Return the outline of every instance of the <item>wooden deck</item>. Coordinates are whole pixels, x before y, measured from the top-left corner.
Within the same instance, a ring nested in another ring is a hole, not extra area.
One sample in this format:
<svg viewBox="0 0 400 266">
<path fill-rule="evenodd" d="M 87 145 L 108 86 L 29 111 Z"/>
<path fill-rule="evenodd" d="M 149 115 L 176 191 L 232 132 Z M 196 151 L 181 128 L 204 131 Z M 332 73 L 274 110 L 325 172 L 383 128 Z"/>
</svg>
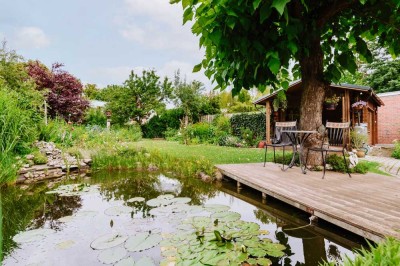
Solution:
<svg viewBox="0 0 400 266">
<path fill-rule="evenodd" d="M 374 174 L 353 174 L 351 179 L 346 174 L 327 172 L 325 179 L 321 179 L 323 172 L 308 172 L 304 176 L 299 168 L 295 167 L 285 172 L 281 171 L 280 165 L 269 163 L 264 168 L 262 163 L 253 163 L 251 164 L 240 164 L 216 165 L 222 174 L 241 183 L 307 212 L 315 216 L 373 241 L 380 241 L 386 236 L 393 236 L 400 239 L 400 179 Z"/>
</svg>

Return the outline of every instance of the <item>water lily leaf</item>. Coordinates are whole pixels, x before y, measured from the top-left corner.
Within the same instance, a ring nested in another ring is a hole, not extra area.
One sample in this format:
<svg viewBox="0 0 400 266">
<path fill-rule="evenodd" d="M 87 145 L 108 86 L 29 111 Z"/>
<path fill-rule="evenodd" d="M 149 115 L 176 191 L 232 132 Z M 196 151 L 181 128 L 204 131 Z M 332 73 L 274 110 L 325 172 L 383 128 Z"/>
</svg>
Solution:
<svg viewBox="0 0 400 266">
<path fill-rule="evenodd" d="M 119 261 L 127 255 L 127 251 L 122 247 L 117 247 L 115 248 L 103 250 L 100 254 L 99 253 L 98 260 L 101 262 L 105 264 L 110 264 L 115 263 Z"/>
<path fill-rule="evenodd" d="M 150 258 L 150 257 L 144 256 L 146 257 L 143 257 L 135 263 L 137 264 L 135 265 L 146 266 L 155 266 L 155 264 L 153 260 L 153 259 Z"/>
<path fill-rule="evenodd" d="M 35 229 L 33 230 L 32 230 L 21 232 L 14 236 L 13 239 L 15 242 L 20 243 L 27 243 L 41 240 L 46 236 L 55 233 L 55 231 L 51 229 Z"/>
<path fill-rule="evenodd" d="M 218 212 L 227 211 L 231 208 L 229 206 L 220 204 L 208 204 L 204 205 L 204 207 L 207 211 L 214 212 Z"/>
<path fill-rule="evenodd" d="M 208 265 L 218 265 L 218 263 L 224 263 L 221 261 L 223 261 L 227 260 L 226 255 L 222 253 L 223 254 L 218 254 L 212 257 L 203 257 L 203 259 L 201 259 L 201 263 Z"/>
<path fill-rule="evenodd" d="M 137 202 L 144 202 L 145 200 L 145 198 L 141 197 L 133 197 L 135 198 L 131 198 L 126 201 L 126 202 L 130 203 Z"/>
<path fill-rule="evenodd" d="M 230 222 L 236 221 L 240 219 L 241 217 L 242 216 L 238 213 L 230 211 L 222 211 L 224 212 L 219 212 L 215 213 L 212 215 L 212 219 L 218 219 L 219 221 Z"/>
<path fill-rule="evenodd" d="M 200 255 L 201 257 L 201 261 L 203 264 L 207 264 L 207 262 L 211 260 L 217 256 L 218 252 L 215 250 L 209 250 L 208 249 L 204 250 Z"/>
<path fill-rule="evenodd" d="M 243 243 L 246 247 L 251 247 L 256 248 L 254 247 L 259 247 L 260 244 L 258 238 L 257 239 L 253 238 L 252 239 L 244 240 Z"/>
<path fill-rule="evenodd" d="M 146 202 L 147 205 L 151 207 L 159 207 L 165 205 L 169 205 L 170 203 L 169 199 L 164 199 L 154 198 L 156 199 L 151 199 Z"/>
<path fill-rule="evenodd" d="M 128 257 L 128 258 L 123 259 L 118 262 L 115 264 L 113 265 L 116 266 L 132 266 L 137 265 L 132 257 Z"/>
<path fill-rule="evenodd" d="M 69 240 L 61 242 L 56 245 L 58 249 L 64 250 L 69 248 L 73 246 L 74 244 L 75 246 L 75 242 L 72 240 Z"/>
<path fill-rule="evenodd" d="M 247 251 L 248 251 L 249 254 L 255 257 L 263 257 L 267 255 L 267 252 L 263 249 L 255 247 L 249 247 Z"/>
<path fill-rule="evenodd" d="M 100 250 L 105 249 L 111 248 L 119 245 L 125 242 L 128 238 L 127 236 L 122 235 L 118 233 L 111 233 L 102 236 L 93 241 L 90 246 L 94 249 Z"/>
<path fill-rule="evenodd" d="M 175 196 L 171 194 L 162 194 L 164 195 L 160 195 L 157 197 L 158 199 L 167 200 L 173 199 Z"/>
<path fill-rule="evenodd" d="M 191 198 L 185 197 L 177 197 L 175 198 L 174 198 L 170 200 L 173 203 L 171 204 L 176 204 L 180 203 L 184 204 L 185 203 L 189 203 L 191 200 Z"/>
<path fill-rule="evenodd" d="M 126 206 L 114 206 L 105 210 L 104 214 L 111 216 L 118 216 L 123 214 L 130 213 L 133 211 L 133 208 Z"/>
<path fill-rule="evenodd" d="M 139 233 L 133 236 L 129 237 L 125 244 L 125 248 L 129 251 L 133 252 L 146 250 L 151 248 L 157 245 L 161 242 L 162 238 L 160 234 L 150 234 L 146 232 L 144 233 Z"/>
</svg>

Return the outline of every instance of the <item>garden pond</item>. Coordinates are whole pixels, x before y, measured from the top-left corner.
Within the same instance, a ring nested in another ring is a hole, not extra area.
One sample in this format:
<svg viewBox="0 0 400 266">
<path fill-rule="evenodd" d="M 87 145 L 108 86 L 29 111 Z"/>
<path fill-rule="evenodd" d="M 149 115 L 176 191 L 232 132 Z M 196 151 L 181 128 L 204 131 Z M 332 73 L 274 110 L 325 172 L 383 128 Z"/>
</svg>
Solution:
<svg viewBox="0 0 400 266">
<path fill-rule="evenodd" d="M 1 190 L 2 240 L 3 265 L 213 265 L 239 265 L 244 262 L 254 265 L 317 265 L 325 260 L 334 260 L 341 261 L 345 256 L 354 257 L 352 249 L 360 247 L 362 240 L 347 232 L 323 223 L 314 226 L 309 224 L 308 216 L 298 210 L 272 199 L 262 202 L 260 193 L 245 187 L 239 194 L 233 182 L 225 181 L 215 184 L 209 184 L 193 178 L 177 178 L 171 174 L 135 172 L 128 173 L 98 172 L 88 178 L 37 184 L 27 187 L 10 186 Z"/>
</svg>

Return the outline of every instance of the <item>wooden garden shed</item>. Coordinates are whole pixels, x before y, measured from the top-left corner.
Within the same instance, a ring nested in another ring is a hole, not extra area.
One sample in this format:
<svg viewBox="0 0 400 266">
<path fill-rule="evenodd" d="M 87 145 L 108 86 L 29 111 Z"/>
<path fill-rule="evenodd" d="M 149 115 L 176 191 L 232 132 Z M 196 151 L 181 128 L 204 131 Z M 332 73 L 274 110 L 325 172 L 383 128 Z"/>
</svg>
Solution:
<svg viewBox="0 0 400 266">
<path fill-rule="evenodd" d="M 335 96 L 338 102 L 333 110 L 331 106 L 328 111 L 324 106 L 322 121 L 341 122 L 351 121 L 351 127 L 357 125 L 365 128 L 368 133 L 368 141 L 370 145 L 378 144 L 378 107 L 384 105 L 382 100 L 373 92 L 372 88 L 364 86 L 349 84 L 331 84 L 328 92 L 327 90 L 327 97 Z M 273 129 L 274 122 L 283 121 L 291 121 L 295 120 L 300 121 L 300 102 L 302 91 L 302 83 L 300 80 L 291 84 L 285 93 L 286 97 L 286 108 L 280 107 L 274 110 L 274 99 L 276 102 L 280 89 L 272 93 L 255 100 L 254 104 L 261 105 L 266 107 L 266 141 L 270 140 Z M 353 108 L 351 104 L 364 100 L 365 104 L 362 109 Z"/>
</svg>

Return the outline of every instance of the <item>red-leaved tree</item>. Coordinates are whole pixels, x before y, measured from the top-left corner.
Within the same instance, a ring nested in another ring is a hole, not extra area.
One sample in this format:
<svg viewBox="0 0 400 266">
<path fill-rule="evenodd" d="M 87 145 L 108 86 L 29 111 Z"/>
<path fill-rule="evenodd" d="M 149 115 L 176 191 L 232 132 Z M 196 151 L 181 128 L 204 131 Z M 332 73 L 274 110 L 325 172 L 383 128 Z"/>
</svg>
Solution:
<svg viewBox="0 0 400 266">
<path fill-rule="evenodd" d="M 30 61 L 27 65 L 28 74 L 34 79 L 38 90 L 47 90 L 47 102 L 49 106 L 49 115 L 54 118 L 56 116 L 64 118 L 65 120 L 78 121 L 81 119 L 85 111 L 89 107 L 89 102 L 82 97 L 83 87 L 80 81 L 75 77 L 66 71 L 62 69 L 63 64 L 57 63 L 53 63 L 51 70 L 50 70 L 44 65 L 38 61 Z"/>
</svg>

